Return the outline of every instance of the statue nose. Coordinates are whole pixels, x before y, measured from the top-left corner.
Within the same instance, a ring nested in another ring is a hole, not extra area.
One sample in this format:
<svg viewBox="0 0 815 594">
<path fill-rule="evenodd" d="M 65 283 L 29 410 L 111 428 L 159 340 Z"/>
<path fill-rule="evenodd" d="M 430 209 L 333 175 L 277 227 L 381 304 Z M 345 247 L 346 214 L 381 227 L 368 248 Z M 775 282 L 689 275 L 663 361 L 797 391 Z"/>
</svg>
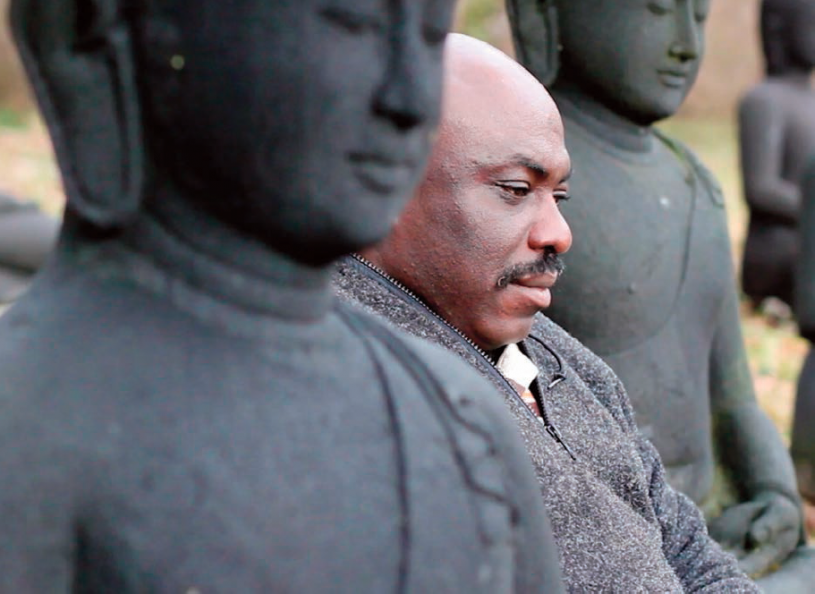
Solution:
<svg viewBox="0 0 815 594">
<path fill-rule="evenodd" d="M 378 115 L 385 117 L 401 130 L 407 130 L 415 127 L 421 123 L 424 119 L 413 96 L 415 92 L 410 87 L 412 83 L 404 81 L 403 82 L 393 81 L 390 76 L 389 79 L 378 94 L 375 109 Z"/>
<path fill-rule="evenodd" d="M 393 49 L 383 81 L 374 98 L 374 109 L 377 114 L 389 120 L 399 129 L 405 131 L 420 125 L 428 119 L 433 99 L 430 84 L 433 77 L 428 75 L 431 70 L 423 65 L 421 52 L 417 50 L 411 40 L 404 39 Z"/>
<path fill-rule="evenodd" d="M 670 48 L 669 53 L 672 57 L 683 63 L 700 58 L 701 31 L 695 17 L 692 3 L 690 1 L 682 7 L 678 7 L 676 13 L 676 38 Z"/>
<path fill-rule="evenodd" d="M 671 47 L 669 51 L 670 55 L 678 60 L 682 63 L 697 59 L 698 57 L 698 51 L 692 44 L 676 41 Z"/>
</svg>

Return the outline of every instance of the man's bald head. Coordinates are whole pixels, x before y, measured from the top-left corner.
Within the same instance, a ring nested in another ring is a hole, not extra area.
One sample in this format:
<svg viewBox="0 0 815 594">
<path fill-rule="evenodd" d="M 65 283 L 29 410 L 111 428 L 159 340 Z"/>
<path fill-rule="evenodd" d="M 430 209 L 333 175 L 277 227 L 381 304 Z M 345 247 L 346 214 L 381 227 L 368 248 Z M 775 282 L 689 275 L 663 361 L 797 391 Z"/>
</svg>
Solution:
<svg viewBox="0 0 815 594">
<path fill-rule="evenodd" d="M 549 304 L 549 290 L 560 268 L 553 256 L 569 249 L 572 237 L 556 203 L 567 196 L 570 165 L 560 116 L 550 95 L 531 74 L 505 54 L 481 41 L 460 34 L 449 35 L 446 47 L 445 94 L 438 138 L 423 182 L 386 242 L 363 254 L 421 296 L 437 312 L 488 351 L 522 339 L 528 333 L 534 314 Z"/>
<path fill-rule="evenodd" d="M 458 109 L 467 104 L 504 104 L 514 102 L 518 100 L 530 103 L 530 109 L 538 110 L 538 115 L 547 114 L 551 117 L 559 117 L 555 103 L 541 83 L 520 64 L 498 49 L 482 41 L 466 35 L 453 33 L 449 35 L 445 48 L 445 105 L 449 117 L 460 119 L 465 117 L 463 112 L 459 113 Z"/>
</svg>

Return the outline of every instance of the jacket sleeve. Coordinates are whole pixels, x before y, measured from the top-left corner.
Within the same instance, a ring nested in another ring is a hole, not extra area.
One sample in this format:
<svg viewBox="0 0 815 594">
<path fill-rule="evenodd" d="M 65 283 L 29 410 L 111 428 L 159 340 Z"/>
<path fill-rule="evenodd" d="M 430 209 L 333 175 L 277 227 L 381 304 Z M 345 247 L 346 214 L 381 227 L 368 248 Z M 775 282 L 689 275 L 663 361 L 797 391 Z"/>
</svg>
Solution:
<svg viewBox="0 0 815 594">
<path fill-rule="evenodd" d="M 649 441 L 637 434 L 636 439 L 644 467 L 649 476 L 651 501 L 663 533 L 663 553 L 683 585 L 686 592 L 725 593 L 760 592 L 759 588 L 740 570 L 735 557 L 724 551 L 708 534 L 705 522 L 700 511 L 688 497 L 676 491 L 667 484 L 659 454 Z"/>
<path fill-rule="evenodd" d="M 707 527 L 701 512 L 690 498 L 672 488 L 666 481 L 664 467 L 656 448 L 637 431 L 633 410 L 621 382 L 617 381 L 618 405 L 612 411 L 636 443 L 649 484 L 649 492 L 653 509 L 662 530 L 664 556 L 684 586 L 685 592 L 724 593 L 745 593 L 760 592 L 759 588 L 741 571 L 734 556 L 726 552 L 708 535 Z"/>
<path fill-rule="evenodd" d="M 757 593 L 761 590 L 741 571 L 734 556 L 724 551 L 709 535 L 702 513 L 689 498 L 670 487 L 666 481 L 664 468 L 656 448 L 638 432 L 632 406 L 622 383 L 611 368 L 572 337 L 561 337 L 566 347 L 564 357 L 592 391 L 595 397 L 608 411 L 634 443 L 640 456 L 648 486 L 650 503 L 662 531 L 663 554 L 683 585 L 685 592 L 724 593 Z"/>
</svg>

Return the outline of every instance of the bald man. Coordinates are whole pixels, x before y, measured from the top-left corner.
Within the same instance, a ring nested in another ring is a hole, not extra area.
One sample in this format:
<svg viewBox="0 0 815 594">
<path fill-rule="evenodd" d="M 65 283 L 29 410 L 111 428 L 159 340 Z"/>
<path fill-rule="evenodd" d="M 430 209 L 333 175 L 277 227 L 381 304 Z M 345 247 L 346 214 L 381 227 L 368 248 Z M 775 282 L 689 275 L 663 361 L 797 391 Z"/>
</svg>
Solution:
<svg viewBox="0 0 815 594">
<path fill-rule="evenodd" d="M 334 280 L 338 295 L 386 318 L 406 331 L 433 341 L 460 355 L 498 388 L 517 423 L 533 461 L 558 544 L 565 581 L 572 592 L 759 592 L 753 583 L 739 571 L 736 560 L 709 538 L 701 514 L 689 499 L 668 487 L 657 451 L 638 434 L 629 400 L 617 376 L 596 356 L 539 312 L 551 303 L 550 289 L 563 269 L 559 256 L 571 247 L 571 232 L 557 205 L 568 198 L 571 166 L 559 113 L 545 89 L 528 72 L 499 51 L 470 37 L 452 36 L 447 45 L 446 97 L 439 137 L 424 181 L 390 236 L 380 245 L 342 263 Z"/>
</svg>

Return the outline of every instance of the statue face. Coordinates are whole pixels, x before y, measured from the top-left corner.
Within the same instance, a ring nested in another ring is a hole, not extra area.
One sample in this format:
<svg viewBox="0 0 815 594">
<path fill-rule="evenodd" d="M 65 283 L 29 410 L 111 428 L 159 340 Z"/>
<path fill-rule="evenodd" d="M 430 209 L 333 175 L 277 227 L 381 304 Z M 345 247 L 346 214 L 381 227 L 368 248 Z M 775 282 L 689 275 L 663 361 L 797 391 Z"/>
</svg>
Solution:
<svg viewBox="0 0 815 594">
<path fill-rule="evenodd" d="M 151 49 L 149 33 L 142 43 L 145 52 L 166 51 L 166 80 L 175 81 L 172 110 L 162 104 L 162 95 L 151 90 L 166 81 L 148 79 L 143 87 L 161 131 L 152 139 L 160 154 L 174 153 L 176 181 L 198 189 L 194 197 L 224 221 L 302 262 L 320 264 L 382 238 L 388 231 L 422 173 L 440 110 L 443 43 L 451 18 L 454 0 L 241 0 L 237 2 L 178 0 L 163 3 L 151 30 L 172 29 L 176 40 L 164 50 Z"/>
<path fill-rule="evenodd" d="M 763 0 L 761 16 L 761 31 L 767 65 L 768 74 L 774 75 L 811 70 L 815 65 L 815 4 L 810 0 Z"/>
<path fill-rule="evenodd" d="M 815 3 L 810 0 L 798 0 L 795 4 L 795 8 L 789 16 L 790 20 L 789 51 L 793 62 L 803 68 L 810 69 L 815 68 Z"/>
<path fill-rule="evenodd" d="M 710 0 L 559 0 L 558 5 L 559 25 L 563 50 L 560 78 L 570 80 L 617 113 L 640 124 L 649 124 L 673 114 L 680 106 L 695 81 L 704 49 L 703 25 L 708 14 Z"/>
</svg>

